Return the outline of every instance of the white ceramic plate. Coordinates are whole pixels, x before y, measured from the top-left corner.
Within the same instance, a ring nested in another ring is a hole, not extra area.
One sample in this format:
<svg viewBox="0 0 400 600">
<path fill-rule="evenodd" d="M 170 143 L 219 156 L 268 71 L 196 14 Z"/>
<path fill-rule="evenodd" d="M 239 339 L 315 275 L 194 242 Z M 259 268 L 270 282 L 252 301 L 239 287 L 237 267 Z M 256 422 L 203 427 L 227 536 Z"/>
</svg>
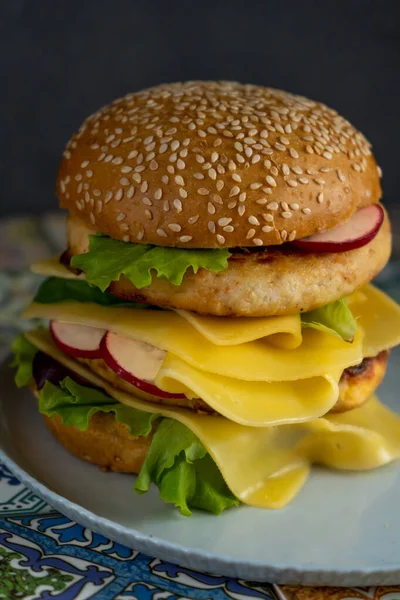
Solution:
<svg viewBox="0 0 400 600">
<path fill-rule="evenodd" d="M 181 517 L 176 511 L 159 500 L 156 488 L 143 497 L 132 492 L 133 476 L 106 473 L 69 455 L 48 433 L 37 410 L 35 401 L 29 391 L 18 391 L 14 386 L 9 367 L 0 368 L 0 458 L 31 489 L 64 514 L 97 532 L 137 550 L 190 568 L 257 581 L 298 584 L 355 585 L 398 584 L 400 580 L 400 462 L 369 473 L 344 473 L 316 469 L 299 495 L 286 509 L 275 511 L 243 507 L 227 511 L 218 517 L 198 512 L 190 518 Z M 400 380 L 397 374 L 398 354 L 393 353 L 388 374 L 380 390 L 380 397 L 389 405 L 400 410 L 399 389 Z"/>
</svg>

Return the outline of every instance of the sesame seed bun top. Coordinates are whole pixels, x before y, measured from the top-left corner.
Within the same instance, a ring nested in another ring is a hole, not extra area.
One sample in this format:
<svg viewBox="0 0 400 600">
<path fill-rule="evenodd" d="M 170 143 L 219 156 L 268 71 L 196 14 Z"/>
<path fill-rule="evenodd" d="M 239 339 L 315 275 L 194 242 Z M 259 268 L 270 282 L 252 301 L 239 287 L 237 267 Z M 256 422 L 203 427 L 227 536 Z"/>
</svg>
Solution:
<svg viewBox="0 0 400 600">
<path fill-rule="evenodd" d="M 161 85 L 118 99 L 89 117 L 67 145 L 59 170 L 57 189 L 62 207 L 96 231 L 120 240 L 167 246 L 207 248 L 218 247 L 247 247 L 276 245 L 332 228 L 348 218 L 360 207 L 378 201 L 381 194 L 378 170 L 367 139 L 347 121 L 325 105 L 275 89 L 229 82 L 187 82 Z"/>
</svg>

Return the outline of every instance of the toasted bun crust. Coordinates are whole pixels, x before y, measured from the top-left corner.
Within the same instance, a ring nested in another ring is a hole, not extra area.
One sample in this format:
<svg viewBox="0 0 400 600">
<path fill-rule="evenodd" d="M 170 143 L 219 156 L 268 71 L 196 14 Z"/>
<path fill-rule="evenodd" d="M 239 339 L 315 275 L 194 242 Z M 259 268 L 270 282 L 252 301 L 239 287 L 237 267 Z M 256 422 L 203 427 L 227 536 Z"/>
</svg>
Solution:
<svg viewBox="0 0 400 600">
<path fill-rule="evenodd" d="M 75 426 L 69 426 L 63 425 L 61 419 L 58 415 L 53 418 L 43 417 L 47 427 L 61 445 L 76 457 L 100 466 L 104 470 L 129 473 L 139 473 L 151 442 L 151 436 L 132 438 L 126 426 L 117 423 L 113 415 L 104 413 L 97 413 L 91 419 L 87 431 L 81 431 Z"/>
<path fill-rule="evenodd" d="M 281 248 L 268 248 L 257 251 L 233 254 L 229 262 L 229 269 L 216 273 L 202 269 L 196 274 L 187 272 L 180 287 L 155 277 L 151 285 L 139 290 L 125 277 L 111 284 L 109 291 L 117 296 L 142 302 L 220 316 L 263 316 L 293 314 L 314 309 L 351 293 L 377 275 L 389 260 L 391 248 L 390 220 L 386 217 L 380 231 L 370 243 L 361 248 L 341 253 L 305 253 L 288 245 Z M 88 250 L 88 235 L 94 232 L 79 220 L 70 218 L 68 228 L 68 251 L 71 255 L 83 253 Z"/>
<path fill-rule="evenodd" d="M 325 105 L 275 89 L 232 82 L 188 82 L 157 86 L 119 99 L 89 117 L 67 145 L 60 167 L 57 185 L 61 206 L 96 230 L 119 240 L 185 248 L 247 247 L 276 245 L 332 228 L 348 218 L 360 207 L 378 201 L 381 195 L 378 170 L 367 140 L 347 121 Z"/>
<path fill-rule="evenodd" d="M 69 426 L 63 425 L 59 416 L 51 418 L 43 417 L 47 427 L 61 445 L 75 456 L 99 466 L 105 470 L 128 473 L 135 473 L 139 472 L 151 443 L 152 435 L 134 438 L 130 435 L 127 427 L 116 422 L 112 414 L 98 413 L 91 418 L 87 431 L 81 431 L 75 426 Z M 388 351 L 380 353 L 377 357 L 367 359 L 358 367 L 354 367 L 344 371 L 339 385 L 340 396 L 332 412 L 342 412 L 360 406 L 369 398 L 384 377 L 388 359 Z M 98 371 L 98 361 L 87 361 L 93 363 L 93 370 Z M 98 373 L 104 376 L 103 368 Z M 33 392 L 37 397 L 37 390 Z"/>
</svg>

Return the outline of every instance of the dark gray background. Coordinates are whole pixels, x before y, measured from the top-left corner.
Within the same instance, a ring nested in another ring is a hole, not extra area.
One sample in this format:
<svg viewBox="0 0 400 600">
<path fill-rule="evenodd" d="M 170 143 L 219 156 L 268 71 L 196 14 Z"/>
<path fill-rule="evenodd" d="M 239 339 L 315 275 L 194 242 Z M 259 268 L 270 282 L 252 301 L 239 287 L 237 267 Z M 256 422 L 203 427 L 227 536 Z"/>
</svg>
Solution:
<svg viewBox="0 0 400 600">
<path fill-rule="evenodd" d="M 373 143 L 378 160 L 384 171 L 384 189 L 386 201 L 394 204 L 397 199 L 396 181 L 398 176 L 400 148 L 400 0 L 312 0 L 216 1 L 211 3 L 206 0 L 169 1 L 101 0 L 0 0 L 0 61 L 1 89 L 0 174 L 1 180 L 0 213 L 37 212 L 56 206 L 54 184 L 59 157 L 66 141 L 85 116 L 101 105 L 124 93 L 161 82 L 198 78 L 224 78 L 271 85 L 319 99 L 339 110 L 366 134 Z"/>
</svg>

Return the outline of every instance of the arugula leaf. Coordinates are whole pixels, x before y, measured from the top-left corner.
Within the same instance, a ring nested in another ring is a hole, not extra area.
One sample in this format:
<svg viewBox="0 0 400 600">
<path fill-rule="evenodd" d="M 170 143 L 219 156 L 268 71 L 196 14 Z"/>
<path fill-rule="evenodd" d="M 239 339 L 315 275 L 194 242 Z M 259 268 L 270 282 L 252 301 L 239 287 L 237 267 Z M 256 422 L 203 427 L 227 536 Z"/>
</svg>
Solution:
<svg viewBox="0 0 400 600">
<path fill-rule="evenodd" d="M 151 270 L 155 270 L 158 279 L 165 279 L 177 286 L 181 284 L 186 271 L 192 267 L 194 274 L 201 268 L 217 272 L 228 268 L 229 251 L 225 249 L 188 249 L 161 247 L 124 242 L 102 235 L 90 235 L 89 240 L 89 253 L 77 255 L 71 259 L 71 265 L 84 271 L 88 282 L 104 292 L 112 281 L 116 281 L 123 275 L 134 284 L 136 288 L 140 289 L 151 284 L 152 278 Z"/>
<path fill-rule="evenodd" d="M 215 463 L 195 435 L 189 429 L 179 422 L 172 419 L 163 419 L 155 433 L 150 447 L 136 482 L 135 489 L 138 493 L 146 493 L 153 481 L 159 488 L 161 498 L 179 508 L 181 515 L 190 516 L 192 508 L 198 508 L 219 515 L 224 509 L 239 505 L 239 500 L 231 493 Z"/>
<path fill-rule="evenodd" d="M 49 417 L 60 416 L 64 425 L 75 425 L 81 431 L 87 430 L 91 417 L 98 412 L 113 413 L 117 422 L 127 425 L 130 433 L 133 437 L 146 436 L 151 432 L 153 422 L 159 415 L 139 410 L 120 403 L 100 390 L 79 384 L 70 377 L 67 377 L 57 386 L 47 381 L 40 392 L 39 399 L 39 412 Z"/>
<path fill-rule="evenodd" d="M 311 328 L 339 337 L 348 342 L 352 342 L 354 338 L 357 328 L 357 322 L 347 304 L 347 298 L 343 298 L 301 315 L 302 327 Z"/>
<path fill-rule="evenodd" d="M 38 349 L 27 340 L 23 333 L 14 340 L 11 346 L 11 349 L 15 356 L 10 366 L 18 368 L 14 377 L 15 382 L 18 388 L 28 385 L 32 379 L 32 364 Z"/>
<path fill-rule="evenodd" d="M 113 306 L 139 308 L 146 308 L 147 305 L 119 298 L 109 293 L 100 291 L 98 288 L 90 285 L 86 281 L 80 280 L 71 280 L 54 277 L 51 277 L 42 282 L 33 301 L 43 304 L 50 304 L 69 300 L 73 300 L 81 302 L 92 302 L 104 306 Z"/>
</svg>

